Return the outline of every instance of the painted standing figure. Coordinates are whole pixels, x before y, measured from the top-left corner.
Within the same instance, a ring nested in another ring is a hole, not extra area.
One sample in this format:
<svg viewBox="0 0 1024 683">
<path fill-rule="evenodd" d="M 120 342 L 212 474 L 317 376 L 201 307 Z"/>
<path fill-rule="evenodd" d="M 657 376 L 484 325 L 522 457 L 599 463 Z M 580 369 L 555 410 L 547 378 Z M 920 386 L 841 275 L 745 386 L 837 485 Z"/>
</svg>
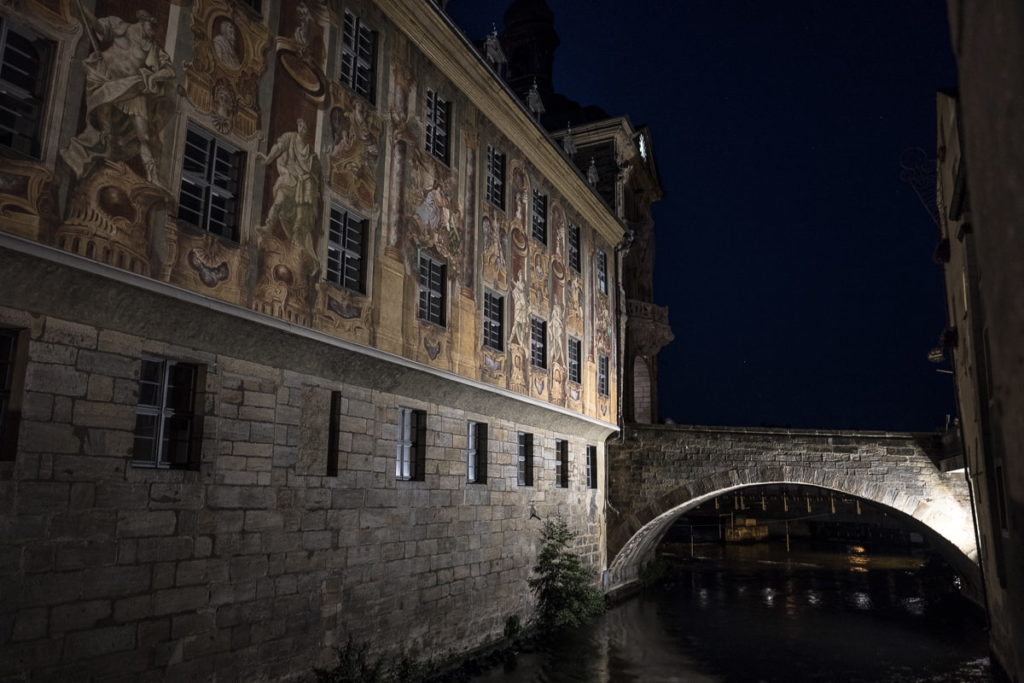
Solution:
<svg viewBox="0 0 1024 683">
<path fill-rule="evenodd" d="M 62 156 L 78 177 L 82 177 L 90 163 L 100 157 L 115 161 L 129 160 L 137 154 L 141 157 L 147 180 L 157 182 L 158 135 L 168 110 L 175 73 L 169 55 L 156 43 L 156 19 L 144 9 L 136 11 L 136 23 L 128 23 L 114 16 L 97 19 L 90 11 L 81 8 L 93 51 L 84 61 L 86 81 L 86 127 L 62 152 Z"/>
<path fill-rule="evenodd" d="M 300 118 L 296 122 L 296 130 L 282 134 L 267 154 L 257 153 L 257 159 L 268 165 L 276 161 L 278 176 L 273 187 L 273 202 L 261 231 L 268 233 L 273 231 L 275 224 L 279 222 L 286 235 L 295 241 L 317 262 L 317 257 L 312 237 L 320 196 L 320 171 L 319 160 L 307 138 L 308 129 L 305 120 Z"/>
</svg>

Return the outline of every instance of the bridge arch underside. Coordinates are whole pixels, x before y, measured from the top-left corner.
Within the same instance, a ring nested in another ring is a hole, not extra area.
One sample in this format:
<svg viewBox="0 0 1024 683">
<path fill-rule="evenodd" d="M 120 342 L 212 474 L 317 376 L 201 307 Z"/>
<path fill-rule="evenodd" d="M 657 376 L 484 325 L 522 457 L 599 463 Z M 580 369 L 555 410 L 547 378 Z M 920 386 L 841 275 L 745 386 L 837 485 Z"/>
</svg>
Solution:
<svg viewBox="0 0 1024 683">
<path fill-rule="evenodd" d="M 786 476 L 766 479 L 760 470 L 731 470 L 725 482 L 722 474 L 682 485 L 664 495 L 654 504 L 648 505 L 646 515 L 623 516 L 609 534 L 609 555 L 613 558 L 608 567 L 607 588 L 613 590 L 627 586 L 638 581 L 642 566 L 653 558 L 655 549 L 674 522 L 688 511 L 718 496 L 743 488 L 767 485 L 806 485 L 854 496 L 899 513 L 912 530 L 922 533 L 932 547 L 972 586 L 980 585 L 973 521 L 968 505 L 942 491 L 926 496 L 908 495 L 894 488 L 865 483 L 852 479 L 846 482 L 823 482 L 818 468 L 787 468 Z M 627 539 L 623 543 L 617 544 L 615 539 Z"/>
</svg>

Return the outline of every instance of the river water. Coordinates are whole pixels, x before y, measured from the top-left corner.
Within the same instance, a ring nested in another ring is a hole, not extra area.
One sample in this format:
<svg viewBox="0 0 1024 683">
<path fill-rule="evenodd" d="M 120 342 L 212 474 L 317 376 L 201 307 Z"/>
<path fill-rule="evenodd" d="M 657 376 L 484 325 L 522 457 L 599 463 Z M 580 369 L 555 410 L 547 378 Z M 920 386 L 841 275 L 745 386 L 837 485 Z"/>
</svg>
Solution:
<svg viewBox="0 0 1024 683">
<path fill-rule="evenodd" d="M 980 616 L 951 591 L 944 578 L 924 578 L 920 573 L 922 558 L 867 553 L 858 548 L 826 553 L 768 543 L 751 546 L 697 546 L 697 561 L 687 562 L 668 586 L 630 598 L 579 631 L 551 637 L 532 651 L 522 653 L 503 669 L 495 669 L 473 679 L 478 682 L 608 683 L 812 681 L 854 683 L 977 683 L 990 681 L 986 641 Z"/>
</svg>

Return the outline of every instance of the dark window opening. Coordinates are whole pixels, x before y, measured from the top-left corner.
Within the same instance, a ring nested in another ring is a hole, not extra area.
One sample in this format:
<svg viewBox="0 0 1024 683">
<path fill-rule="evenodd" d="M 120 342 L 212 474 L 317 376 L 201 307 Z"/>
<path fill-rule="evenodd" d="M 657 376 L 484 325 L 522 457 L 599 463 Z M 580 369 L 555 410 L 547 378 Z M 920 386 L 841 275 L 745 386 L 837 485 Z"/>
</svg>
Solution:
<svg viewBox="0 0 1024 683">
<path fill-rule="evenodd" d="M 178 218 L 183 221 L 199 228 L 237 242 L 239 238 L 238 223 L 238 212 L 244 154 L 216 137 L 190 125 L 187 131 L 182 172 L 182 179 L 179 199 Z"/>
</svg>

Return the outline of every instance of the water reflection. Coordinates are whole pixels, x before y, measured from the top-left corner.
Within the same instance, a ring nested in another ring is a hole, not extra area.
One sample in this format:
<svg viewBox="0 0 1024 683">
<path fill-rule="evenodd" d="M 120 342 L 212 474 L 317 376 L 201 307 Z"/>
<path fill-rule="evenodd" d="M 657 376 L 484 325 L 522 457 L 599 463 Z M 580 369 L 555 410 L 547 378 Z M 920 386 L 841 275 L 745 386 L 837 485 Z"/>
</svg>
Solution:
<svg viewBox="0 0 1024 683">
<path fill-rule="evenodd" d="M 989 681 L 984 638 L 976 621 L 963 604 L 935 591 L 916 571 L 922 563 L 920 559 L 876 555 L 865 552 L 813 553 L 762 545 L 743 547 L 709 547 L 700 552 L 705 558 L 688 565 L 668 588 L 637 597 L 618 606 L 586 628 L 549 639 L 539 650 L 521 654 L 512 670 L 491 671 L 474 681 L 646 683 L 706 682 L 841 681 L 855 683 L 890 681 L 896 683 Z"/>
</svg>

